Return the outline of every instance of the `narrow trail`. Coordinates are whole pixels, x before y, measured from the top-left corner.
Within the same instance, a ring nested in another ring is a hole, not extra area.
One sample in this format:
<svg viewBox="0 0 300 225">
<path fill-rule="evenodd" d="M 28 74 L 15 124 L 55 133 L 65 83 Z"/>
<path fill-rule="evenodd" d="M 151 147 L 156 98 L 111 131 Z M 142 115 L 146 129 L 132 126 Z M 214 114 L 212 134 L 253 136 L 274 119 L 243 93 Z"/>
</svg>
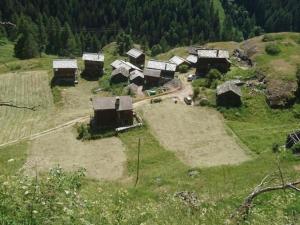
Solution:
<svg viewBox="0 0 300 225">
<path fill-rule="evenodd" d="M 10 145 L 18 143 L 22 141 L 29 140 L 34 140 L 46 135 L 53 133 L 65 128 L 70 127 L 76 124 L 76 123 L 83 122 L 87 121 L 90 117 L 90 115 L 87 115 L 70 121 L 59 125 L 53 128 L 45 130 L 41 132 L 36 133 L 29 136 L 26 136 L 22 138 L 16 139 L 12 141 L 1 144 L 0 143 L 0 148 Z M 133 103 L 133 106 L 135 109 L 144 105 L 150 103 L 151 99 L 156 98 L 160 98 L 165 99 L 175 97 L 182 101 L 187 95 L 192 94 L 192 89 L 191 85 L 182 79 L 181 78 L 182 83 L 181 87 L 167 93 L 163 94 L 159 96 L 155 96 L 144 99 L 138 100 L 139 101 Z"/>
</svg>

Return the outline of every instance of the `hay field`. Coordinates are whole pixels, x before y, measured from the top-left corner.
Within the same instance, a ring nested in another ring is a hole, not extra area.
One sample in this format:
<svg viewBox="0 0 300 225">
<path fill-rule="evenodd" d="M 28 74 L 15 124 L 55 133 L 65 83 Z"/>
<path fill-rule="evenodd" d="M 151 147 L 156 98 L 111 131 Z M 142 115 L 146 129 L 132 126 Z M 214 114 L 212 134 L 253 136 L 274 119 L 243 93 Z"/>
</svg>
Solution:
<svg viewBox="0 0 300 225">
<path fill-rule="evenodd" d="M 49 84 L 49 80 L 47 72 L 43 71 L 31 71 L 33 72 L 11 73 L 5 74 L 0 76 L 0 101 L 10 101 L 20 106 L 38 106 L 36 111 L 32 111 L 27 109 L 20 109 L 4 106 L 0 106 L 0 144 L 31 135 L 40 131 L 47 127 L 47 120 L 48 110 L 53 108 L 53 100 Z"/>
<path fill-rule="evenodd" d="M 165 100 L 162 104 L 145 105 L 144 109 L 140 109 L 155 136 L 165 148 L 176 153 L 177 157 L 186 164 L 192 167 L 206 167 L 223 165 L 236 164 L 249 160 L 251 158 L 237 143 L 234 137 L 230 136 L 227 131 L 222 118 L 214 109 L 187 106 L 183 104 L 175 104 L 169 100 Z"/>
<path fill-rule="evenodd" d="M 34 175 L 36 170 L 39 172 L 46 172 L 50 169 L 58 165 L 67 171 L 73 171 L 79 168 L 85 168 L 87 176 L 90 178 L 100 180 L 115 180 L 121 178 L 124 174 L 124 168 L 126 161 L 125 148 L 122 143 L 118 138 L 107 138 L 93 141 L 83 142 L 76 139 L 76 132 L 70 128 L 65 128 L 65 129 L 58 131 L 35 140 L 30 144 L 28 156 L 27 160 L 24 166 L 25 172 L 30 175 Z"/>
</svg>

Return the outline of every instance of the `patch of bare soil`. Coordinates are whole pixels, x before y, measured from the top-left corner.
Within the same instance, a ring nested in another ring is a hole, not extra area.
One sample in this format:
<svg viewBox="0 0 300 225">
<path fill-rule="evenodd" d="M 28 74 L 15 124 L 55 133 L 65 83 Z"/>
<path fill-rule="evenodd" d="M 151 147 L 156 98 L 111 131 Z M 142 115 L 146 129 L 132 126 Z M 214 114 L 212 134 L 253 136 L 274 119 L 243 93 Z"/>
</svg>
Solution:
<svg viewBox="0 0 300 225">
<path fill-rule="evenodd" d="M 83 142 L 76 139 L 76 135 L 72 128 L 68 128 L 34 140 L 31 144 L 28 158 L 24 167 L 25 173 L 29 175 L 34 175 L 36 170 L 39 172 L 46 172 L 50 169 L 58 165 L 67 171 L 73 171 L 79 168 L 85 168 L 88 177 L 93 179 L 104 180 L 115 180 L 121 178 L 124 173 L 124 165 L 126 161 L 125 149 L 121 141 L 117 138 L 109 138 L 87 142 Z"/>
<path fill-rule="evenodd" d="M 166 147 L 169 150 L 175 152 L 178 158 L 186 164 L 192 167 L 206 167 L 233 164 L 238 164 L 250 159 L 250 156 L 237 144 L 235 139 L 228 134 L 221 115 L 213 109 L 187 106 L 179 103 L 175 104 L 169 100 L 164 100 L 162 103 L 149 105 L 146 106 L 141 110 L 151 129 L 162 145 Z"/>
</svg>

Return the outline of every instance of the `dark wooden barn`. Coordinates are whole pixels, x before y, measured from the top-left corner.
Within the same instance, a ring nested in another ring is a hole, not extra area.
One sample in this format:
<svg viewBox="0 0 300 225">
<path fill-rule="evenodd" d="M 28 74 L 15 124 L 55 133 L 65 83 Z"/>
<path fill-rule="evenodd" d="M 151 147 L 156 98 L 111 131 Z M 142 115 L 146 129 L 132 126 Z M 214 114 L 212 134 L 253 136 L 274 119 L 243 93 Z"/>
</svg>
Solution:
<svg viewBox="0 0 300 225">
<path fill-rule="evenodd" d="M 198 56 L 197 65 L 196 64 L 197 71 L 196 73 L 200 75 L 204 75 L 208 73 L 210 69 L 218 69 L 221 73 L 225 73 L 229 71 L 231 66 L 231 62 L 229 60 L 229 52 L 224 50 L 214 49 L 198 49 L 197 52 L 198 52 Z"/>
<path fill-rule="evenodd" d="M 217 89 L 217 104 L 218 106 L 231 107 L 237 107 L 241 106 L 242 102 L 241 100 L 242 94 L 240 87 L 235 84 L 234 82 L 228 81 L 223 84 L 218 86 Z"/>
<path fill-rule="evenodd" d="M 93 98 L 92 102 L 94 111 L 94 117 L 92 121 L 92 125 L 97 129 L 105 129 L 114 128 L 133 125 L 133 107 L 132 100 L 130 96 L 121 96 L 119 97 L 97 97 Z"/>
<path fill-rule="evenodd" d="M 85 76 L 89 76 L 96 77 L 100 76 L 103 74 L 104 60 L 104 55 L 101 53 L 84 53 L 82 57 L 82 59 L 84 62 L 84 69 L 83 73 Z"/>
<path fill-rule="evenodd" d="M 145 55 L 143 51 L 133 48 L 134 49 L 129 50 L 127 53 L 129 60 L 129 62 L 140 68 L 143 68 L 145 63 Z"/>
<path fill-rule="evenodd" d="M 143 72 L 142 72 L 138 70 L 135 70 L 131 72 L 130 75 L 130 79 L 129 77 L 130 83 L 133 83 L 139 86 L 145 85 L 144 84 L 144 76 Z"/>
<path fill-rule="evenodd" d="M 155 60 L 149 60 L 147 64 L 147 69 L 158 70 L 162 71 L 161 72 L 160 76 L 164 78 L 168 78 L 173 79 L 175 75 L 176 69 L 176 64 L 168 62 L 159 61 Z"/>
<path fill-rule="evenodd" d="M 68 83 L 75 84 L 75 83 L 77 79 L 77 71 L 78 69 L 77 60 L 69 59 L 59 59 L 53 61 L 53 69 L 54 77 L 53 81 L 57 83 Z"/>
<path fill-rule="evenodd" d="M 119 67 L 119 68 L 112 71 L 110 82 L 113 83 L 119 83 L 128 82 L 128 81 L 130 74 L 127 68 L 123 67 Z"/>
<path fill-rule="evenodd" d="M 161 70 L 157 70 L 145 68 L 144 70 L 144 74 L 145 86 L 148 87 L 156 87 L 160 85 L 161 75 Z"/>
</svg>

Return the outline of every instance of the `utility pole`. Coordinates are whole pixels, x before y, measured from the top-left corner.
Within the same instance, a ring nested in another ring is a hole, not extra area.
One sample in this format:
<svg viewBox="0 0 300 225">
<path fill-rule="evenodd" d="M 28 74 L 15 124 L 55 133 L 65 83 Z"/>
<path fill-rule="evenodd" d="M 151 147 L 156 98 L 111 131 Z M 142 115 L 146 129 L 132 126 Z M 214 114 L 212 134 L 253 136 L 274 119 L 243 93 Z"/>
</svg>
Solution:
<svg viewBox="0 0 300 225">
<path fill-rule="evenodd" d="M 139 137 L 138 146 L 138 152 L 137 167 L 137 172 L 136 177 L 135 186 L 136 188 L 139 179 L 139 175 L 140 163 L 140 150 L 141 140 Z"/>
</svg>

